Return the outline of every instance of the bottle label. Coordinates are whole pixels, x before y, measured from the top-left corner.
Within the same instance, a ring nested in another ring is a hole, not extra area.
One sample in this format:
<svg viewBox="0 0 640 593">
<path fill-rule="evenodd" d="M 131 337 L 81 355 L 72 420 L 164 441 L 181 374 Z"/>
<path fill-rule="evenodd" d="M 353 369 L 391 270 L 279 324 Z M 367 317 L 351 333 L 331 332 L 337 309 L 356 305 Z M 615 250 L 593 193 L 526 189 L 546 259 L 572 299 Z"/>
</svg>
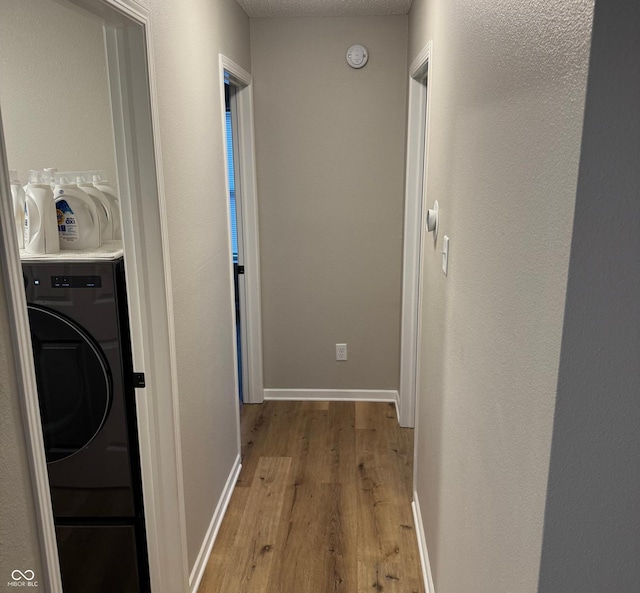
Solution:
<svg viewBox="0 0 640 593">
<path fill-rule="evenodd" d="M 76 216 L 66 200 L 58 200 L 56 203 L 56 209 L 58 230 L 60 241 L 69 243 L 76 242 L 79 237 L 78 227 L 77 223 Z"/>
</svg>

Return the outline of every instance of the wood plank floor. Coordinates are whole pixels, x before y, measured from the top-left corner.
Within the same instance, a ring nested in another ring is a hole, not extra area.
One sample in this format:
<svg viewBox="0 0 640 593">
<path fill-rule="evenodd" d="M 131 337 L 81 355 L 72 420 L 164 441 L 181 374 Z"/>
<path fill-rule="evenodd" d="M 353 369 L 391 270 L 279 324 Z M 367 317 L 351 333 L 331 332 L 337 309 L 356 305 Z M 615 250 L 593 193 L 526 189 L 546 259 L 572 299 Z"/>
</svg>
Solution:
<svg viewBox="0 0 640 593">
<path fill-rule="evenodd" d="M 243 466 L 199 589 L 202 593 L 424 593 L 411 507 L 413 430 L 398 427 L 393 404 L 356 402 L 271 402 L 243 406 L 241 423 Z"/>
</svg>

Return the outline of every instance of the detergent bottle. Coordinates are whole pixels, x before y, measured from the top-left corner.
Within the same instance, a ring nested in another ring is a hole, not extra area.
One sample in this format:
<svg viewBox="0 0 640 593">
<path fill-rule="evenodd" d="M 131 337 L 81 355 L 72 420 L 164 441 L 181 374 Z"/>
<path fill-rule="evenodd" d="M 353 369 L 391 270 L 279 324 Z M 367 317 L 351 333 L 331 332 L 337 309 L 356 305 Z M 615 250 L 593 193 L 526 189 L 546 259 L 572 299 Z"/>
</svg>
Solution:
<svg viewBox="0 0 640 593">
<path fill-rule="evenodd" d="M 24 249 L 24 233 L 25 205 L 25 193 L 15 170 L 9 170 L 13 210 L 13 214 L 19 248 Z"/>
<path fill-rule="evenodd" d="M 102 242 L 113 240 L 113 216 L 111 203 L 107 197 L 103 192 L 93 185 L 93 176 L 92 172 L 79 172 L 76 178 L 78 187 L 83 191 L 92 197 L 97 207 L 100 224 Z"/>
<path fill-rule="evenodd" d="M 110 203 L 112 215 L 113 239 L 118 240 L 122 240 L 121 215 L 120 206 L 118 194 L 114 188 L 110 186 L 105 171 L 91 171 L 92 175 L 93 185 L 106 196 Z"/>
<path fill-rule="evenodd" d="M 25 189 L 24 230 L 24 247 L 28 253 L 39 254 L 57 253 L 60 248 L 56 218 L 56 211 L 52 189 L 50 176 L 42 170 L 30 170 L 29 179 Z"/>
<path fill-rule="evenodd" d="M 94 200 L 63 173 L 56 173 L 54 190 L 60 249 L 65 250 L 88 250 L 100 248 L 101 243 L 100 224 L 98 211 Z"/>
</svg>

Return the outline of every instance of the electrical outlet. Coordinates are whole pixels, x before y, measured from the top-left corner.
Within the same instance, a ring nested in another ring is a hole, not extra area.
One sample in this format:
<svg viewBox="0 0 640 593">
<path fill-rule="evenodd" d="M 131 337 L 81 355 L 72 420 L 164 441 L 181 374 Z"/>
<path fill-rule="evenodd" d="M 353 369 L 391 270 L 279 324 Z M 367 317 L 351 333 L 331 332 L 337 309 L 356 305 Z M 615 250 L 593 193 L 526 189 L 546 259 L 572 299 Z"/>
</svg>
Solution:
<svg viewBox="0 0 640 593">
<path fill-rule="evenodd" d="M 336 360 L 339 361 L 346 361 L 347 359 L 347 344 L 336 344 Z"/>
</svg>

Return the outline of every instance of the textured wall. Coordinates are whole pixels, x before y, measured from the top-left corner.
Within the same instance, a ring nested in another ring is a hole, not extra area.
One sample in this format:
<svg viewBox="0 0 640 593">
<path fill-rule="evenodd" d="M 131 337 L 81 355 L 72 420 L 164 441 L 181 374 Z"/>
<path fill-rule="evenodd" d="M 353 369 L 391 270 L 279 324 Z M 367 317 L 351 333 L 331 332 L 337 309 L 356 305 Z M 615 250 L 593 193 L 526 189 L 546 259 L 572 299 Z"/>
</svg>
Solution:
<svg viewBox="0 0 640 593">
<path fill-rule="evenodd" d="M 0 104 L 2 108 L 9 167 L 18 171 L 21 180 L 26 183 L 28 170 L 33 168 L 56 167 L 61 170 L 105 169 L 115 185 L 115 158 L 102 23 L 84 13 L 72 10 L 51 0 L 3 0 L 0 9 Z"/>
<path fill-rule="evenodd" d="M 265 388 L 398 389 L 401 281 L 404 138 L 406 106 L 406 55 L 407 17 L 369 17 L 285 19 L 255 19 L 251 21 L 252 65 L 254 77 L 256 138 L 261 248 Z M 346 49 L 356 42 L 366 46 L 370 54 L 369 63 L 361 70 L 350 69 L 345 59 Z M 348 362 L 335 362 L 335 343 L 348 343 Z"/>
<path fill-rule="evenodd" d="M 636 593 L 640 589 L 640 376 L 640 167 L 640 120 L 637 109 L 640 104 L 640 36 L 640 5 L 634 0 L 596 0 L 594 28 L 568 285 L 552 446 L 539 593 L 596 592 Z"/>
<path fill-rule="evenodd" d="M 246 69 L 250 68 L 249 19 L 233 0 L 216 1 L 192 0 L 177 2 L 170 0 L 151 0 L 151 8 L 158 89 L 160 128 L 168 218 L 178 366 L 179 405 L 181 428 L 189 567 L 193 566 L 233 463 L 238 453 L 234 387 L 234 362 L 235 334 L 230 270 L 231 258 L 225 186 L 224 151 L 217 52 L 223 53 Z"/>
<path fill-rule="evenodd" d="M 410 15 L 410 62 L 429 39 L 433 41 L 431 126 L 427 186 L 427 202 L 440 201 L 441 227 L 436 247 L 430 240 L 425 248 L 420 392 L 418 406 L 417 486 L 437 593 L 531 593 L 537 589 L 546 488 L 579 157 L 593 3 L 589 0 L 547 2 L 415 0 Z M 448 277 L 439 268 L 443 235 L 451 237 Z"/>
<path fill-rule="evenodd" d="M 3 276 L 0 272 L 0 469 L 0 588 L 4 589 L 5 582 L 9 581 L 12 570 L 34 570 L 37 581 L 42 579 L 40 550 L 29 466 L 14 367 L 15 363 L 9 330 L 9 320 Z"/>
</svg>

